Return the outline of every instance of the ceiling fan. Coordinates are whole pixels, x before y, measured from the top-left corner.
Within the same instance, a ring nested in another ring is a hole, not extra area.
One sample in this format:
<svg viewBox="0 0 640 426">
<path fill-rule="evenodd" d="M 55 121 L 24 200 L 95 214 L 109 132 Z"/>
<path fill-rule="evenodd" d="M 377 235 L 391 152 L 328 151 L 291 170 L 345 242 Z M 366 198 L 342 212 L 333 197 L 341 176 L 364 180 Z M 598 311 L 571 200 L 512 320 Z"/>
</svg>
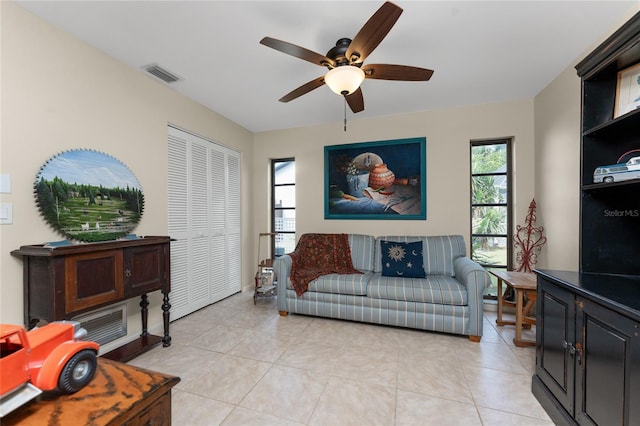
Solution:
<svg viewBox="0 0 640 426">
<path fill-rule="evenodd" d="M 356 113 L 364 110 L 364 100 L 360 85 L 365 78 L 370 79 L 410 81 L 428 81 L 433 74 L 433 70 L 411 66 L 384 64 L 375 64 L 363 65 L 364 60 L 378 46 L 394 25 L 404 9 L 390 2 L 385 2 L 369 19 L 352 40 L 348 38 L 342 38 L 337 41 L 335 46 L 323 55 L 291 43 L 264 36 L 260 43 L 279 51 L 330 69 L 325 75 L 310 81 L 297 88 L 280 98 L 279 102 L 288 102 L 301 96 L 325 84 L 337 94 L 344 96 L 351 110 Z"/>
</svg>

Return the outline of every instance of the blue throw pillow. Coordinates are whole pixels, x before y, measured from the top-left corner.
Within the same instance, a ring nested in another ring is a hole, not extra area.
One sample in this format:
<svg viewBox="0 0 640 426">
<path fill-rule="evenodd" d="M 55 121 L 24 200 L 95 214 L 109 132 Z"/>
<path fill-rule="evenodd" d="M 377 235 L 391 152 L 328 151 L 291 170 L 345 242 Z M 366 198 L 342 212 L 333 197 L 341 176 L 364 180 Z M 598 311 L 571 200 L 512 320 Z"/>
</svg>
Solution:
<svg viewBox="0 0 640 426">
<path fill-rule="evenodd" d="M 390 277 L 424 278 L 425 276 L 423 261 L 423 248 L 422 241 L 411 242 L 407 243 L 381 240 L 382 266 L 382 275 Z"/>
</svg>

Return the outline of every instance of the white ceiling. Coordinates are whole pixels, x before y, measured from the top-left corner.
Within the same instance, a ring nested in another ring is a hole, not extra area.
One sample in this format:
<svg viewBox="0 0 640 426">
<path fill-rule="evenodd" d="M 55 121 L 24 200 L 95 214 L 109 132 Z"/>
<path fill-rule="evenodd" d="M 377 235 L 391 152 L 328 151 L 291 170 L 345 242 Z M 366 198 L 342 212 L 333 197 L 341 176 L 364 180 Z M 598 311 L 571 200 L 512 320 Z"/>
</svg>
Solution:
<svg viewBox="0 0 640 426">
<path fill-rule="evenodd" d="M 268 36 L 290 42 L 324 55 L 342 37 L 352 38 L 384 1 L 16 1 L 19 5 L 141 72 L 141 67 L 154 62 L 184 79 L 169 86 L 253 132 L 343 121 L 344 101 L 324 86 L 288 103 L 279 103 L 278 99 L 298 86 L 324 74 L 326 69 L 260 45 L 261 37 Z M 640 8 L 640 1 L 407 1 L 394 2 L 405 10 L 390 32 L 364 64 L 387 63 L 416 66 L 436 70 L 430 82 L 407 82 L 367 80 L 362 84 L 366 110 L 355 115 L 347 108 L 349 120 L 506 100 L 530 98 L 537 94 L 566 68 Z"/>
</svg>

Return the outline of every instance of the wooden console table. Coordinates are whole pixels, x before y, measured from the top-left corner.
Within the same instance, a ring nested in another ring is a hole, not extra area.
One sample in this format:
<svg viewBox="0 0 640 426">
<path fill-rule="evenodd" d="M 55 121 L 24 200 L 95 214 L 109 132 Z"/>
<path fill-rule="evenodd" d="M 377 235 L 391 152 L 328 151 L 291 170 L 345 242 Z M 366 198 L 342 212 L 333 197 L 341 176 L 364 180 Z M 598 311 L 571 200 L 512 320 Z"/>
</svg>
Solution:
<svg viewBox="0 0 640 426">
<path fill-rule="evenodd" d="M 140 338 L 104 355 L 109 358 L 121 361 L 127 361 L 161 342 L 166 346 L 170 346 L 169 323 L 170 261 L 170 237 L 160 236 L 85 244 L 51 247 L 43 245 L 26 245 L 10 253 L 23 259 L 24 305 L 24 323 L 27 328 L 32 328 L 41 320 L 47 321 L 68 320 L 80 314 L 125 300 L 140 296 L 142 331 Z M 149 334 L 147 330 L 148 312 L 148 292 L 159 290 L 163 293 L 163 313 L 164 333 L 162 337 Z"/>
<path fill-rule="evenodd" d="M 536 341 L 522 340 L 522 327 L 530 328 L 532 324 L 536 324 L 535 316 L 527 315 L 533 306 L 535 309 L 536 293 L 537 286 L 535 274 L 510 271 L 500 271 L 494 270 L 489 272 L 497 278 L 498 303 L 496 324 L 499 326 L 508 325 L 516 325 L 516 335 L 513 341 L 515 346 L 519 347 L 534 346 Z M 505 303 L 511 306 L 515 305 L 516 313 L 516 321 L 507 321 L 502 319 L 503 309 Z M 515 304 L 504 300 L 504 295 L 502 291 L 502 285 L 504 281 L 508 288 L 512 288 L 515 292 L 516 300 Z M 525 293 L 528 301 L 524 306 L 524 299 Z"/>
<path fill-rule="evenodd" d="M 19 408 L 14 412 L 2 418 L 2 426 L 22 424 L 35 426 L 44 425 L 152 425 L 171 425 L 171 388 L 179 382 L 179 378 L 150 371 L 102 358 L 98 358 L 98 367 L 95 376 L 86 387 L 74 394 L 61 396 L 52 394 L 47 394 L 31 403 Z"/>
</svg>

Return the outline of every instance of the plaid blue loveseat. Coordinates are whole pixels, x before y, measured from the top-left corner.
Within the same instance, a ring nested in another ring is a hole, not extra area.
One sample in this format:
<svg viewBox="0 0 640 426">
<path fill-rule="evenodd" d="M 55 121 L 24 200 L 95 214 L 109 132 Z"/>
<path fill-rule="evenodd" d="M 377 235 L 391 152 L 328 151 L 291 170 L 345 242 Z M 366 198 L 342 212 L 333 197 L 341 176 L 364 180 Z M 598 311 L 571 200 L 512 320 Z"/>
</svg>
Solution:
<svg viewBox="0 0 640 426">
<path fill-rule="evenodd" d="M 364 274 L 334 274 L 324 275 L 309 283 L 308 289 L 302 296 L 297 296 L 290 279 L 292 260 L 288 254 L 275 259 L 274 269 L 278 282 L 278 308 L 282 316 L 293 313 L 396 326 L 465 335 L 472 341 L 479 341 L 483 333 L 483 291 L 490 281 L 488 273 L 478 264 L 467 257 L 464 239 L 459 235 L 437 236 L 376 236 L 348 234 L 353 266 Z M 400 242 L 408 243 L 422 241 L 425 278 L 410 278 L 382 276 L 382 264 L 381 241 Z"/>
</svg>

